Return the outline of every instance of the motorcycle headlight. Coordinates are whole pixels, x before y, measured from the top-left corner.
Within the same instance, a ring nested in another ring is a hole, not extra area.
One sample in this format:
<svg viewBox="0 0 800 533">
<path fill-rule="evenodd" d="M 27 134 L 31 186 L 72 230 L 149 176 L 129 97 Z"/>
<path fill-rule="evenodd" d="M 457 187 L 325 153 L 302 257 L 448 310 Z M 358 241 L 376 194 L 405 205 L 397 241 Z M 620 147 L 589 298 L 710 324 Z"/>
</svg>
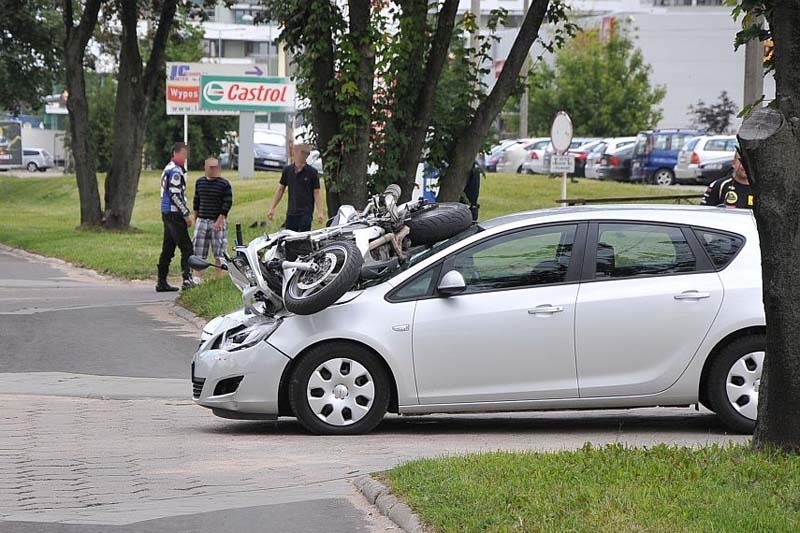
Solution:
<svg viewBox="0 0 800 533">
<path fill-rule="evenodd" d="M 281 321 L 277 320 L 266 324 L 260 324 L 246 328 L 225 339 L 222 347 L 225 351 L 232 352 L 249 348 L 265 340 L 276 330 Z"/>
</svg>

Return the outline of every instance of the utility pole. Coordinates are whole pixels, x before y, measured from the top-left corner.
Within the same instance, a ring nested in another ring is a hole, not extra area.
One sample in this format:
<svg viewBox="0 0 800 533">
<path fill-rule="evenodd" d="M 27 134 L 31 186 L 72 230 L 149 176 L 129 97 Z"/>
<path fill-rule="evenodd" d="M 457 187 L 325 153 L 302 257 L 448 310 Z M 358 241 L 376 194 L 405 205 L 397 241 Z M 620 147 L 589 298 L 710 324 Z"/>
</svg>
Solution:
<svg viewBox="0 0 800 533">
<path fill-rule="evenodd" d="M 743 107 L 751 106 L 757 102 L 763 95 L 763 85 L 764 71 L 763 64 L 764 50 L 761 41 L 757 39 L 751 39 L 745 45 L 744 93 L 743 94 Z M 759 28 L 763 26 L 764 22 L 763 17 L 759 17 L 755 23 Z"/>
</svg>

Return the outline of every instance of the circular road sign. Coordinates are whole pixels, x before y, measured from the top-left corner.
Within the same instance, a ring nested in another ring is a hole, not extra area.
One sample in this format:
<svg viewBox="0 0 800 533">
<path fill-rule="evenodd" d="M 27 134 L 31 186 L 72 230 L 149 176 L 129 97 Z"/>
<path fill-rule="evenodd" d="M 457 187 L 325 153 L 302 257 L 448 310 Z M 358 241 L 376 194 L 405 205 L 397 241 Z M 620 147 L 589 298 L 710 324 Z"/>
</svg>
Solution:
<svg viewBox="0 0 800 533">
<path fill-rule="evenodd" d="M 559 111 L 555 116 L 551 125 L 551 142 L 555 150 L 559 153 L 564 153 L 569 148 L 573 138 L 573 129 L 572 122 L 568 114 L 564 111 Z"/>
</svg>

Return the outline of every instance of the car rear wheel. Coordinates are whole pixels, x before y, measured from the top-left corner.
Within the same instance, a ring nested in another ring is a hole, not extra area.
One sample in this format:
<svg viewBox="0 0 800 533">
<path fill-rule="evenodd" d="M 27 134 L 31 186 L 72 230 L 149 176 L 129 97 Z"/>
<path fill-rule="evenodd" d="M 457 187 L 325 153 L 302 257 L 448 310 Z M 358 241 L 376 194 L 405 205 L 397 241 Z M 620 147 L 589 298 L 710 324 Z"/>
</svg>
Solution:
<svg viewBox="0 0 800 533">
<path fill-rule="evenodd" d="M 751 335 L 737 340 L 725 347 L 717 356 L 711 366 L 707 383 L 707 396 L 710 406 L 728 428 L 739 433 L 752 434 L 756 425 L 759 390 L 761 382 L 766 341 L 764 335 Z"/>
<path fill-rule="evenodd" d="M 366 434 L 378 425 L 388 409 L 390 398 L 390 381 L 384 366 L 372 352 L 362 346 L 346 342 L 336 342 L 317 346 L 303 356 L 292 374 L 289 389 L 291 408 L 301 425 L 313 434 L 340 435 Z"/>
<path fill-rule="evenodd" d="M 32 161 L 27 164 L 27 170 L 31 172 L 34 172 L 38 170 L 38 167 L 36 163 Z"/>
<path fill-rule="evenodd" d="M 668 169 L 663 168 L 656 171 L 653 176 L 654 183 L 658 185 L 674 185 L 675 181 L 674 173 Z"/>
</svg>

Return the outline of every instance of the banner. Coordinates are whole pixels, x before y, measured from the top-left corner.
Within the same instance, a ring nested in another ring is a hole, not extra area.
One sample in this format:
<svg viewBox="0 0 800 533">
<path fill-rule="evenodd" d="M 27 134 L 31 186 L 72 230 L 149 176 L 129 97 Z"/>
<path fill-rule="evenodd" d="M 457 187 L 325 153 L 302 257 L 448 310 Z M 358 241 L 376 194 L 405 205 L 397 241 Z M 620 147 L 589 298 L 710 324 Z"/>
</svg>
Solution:
<svg viewBox="0 0 800 533">
<path fill-rule="evenodd" d="M 218 110 L 241 111 L 272 112 L 294 110 L 295 98 L 295 88 L 288 78 L 271 78 L 255 79 L 251 77 L 239 77 L 207 75 L 203 74 L 201 78 L 200 89 L 200 107 L 204 110 Z"/>
<path fill-rule="evenodd" d="M 223 106 L 209 105 L 205 107 L 201 106 L 201 78 L 205 75 L 211 76 L 240 78 L 247 82 L 263 82 L 268 84 L 273 80 L 280 80 L 287 85 L 287 97 L 292 101 L 290 106 L 280 106 L 280 110 L 294 109 L 294 85 L 284 78 L 267 78 L 267 65 L 250 63 L 242 64 L 191 63 L 167 63 L 165 95 L 166 101 L 166 114 L 171 115 L 237 115 L 241 107 L 232 104 Z M 253 110 L 253 106 L 246 106 L 248 110 Z M 277 110 L 265 108 L 265 112 Z"/>
<path fill-rule="evenodd" d="M 0 121 L 0 166 L 23 167 L 22 154 L 21 123 L 15 121 Z"/>
</svg>

